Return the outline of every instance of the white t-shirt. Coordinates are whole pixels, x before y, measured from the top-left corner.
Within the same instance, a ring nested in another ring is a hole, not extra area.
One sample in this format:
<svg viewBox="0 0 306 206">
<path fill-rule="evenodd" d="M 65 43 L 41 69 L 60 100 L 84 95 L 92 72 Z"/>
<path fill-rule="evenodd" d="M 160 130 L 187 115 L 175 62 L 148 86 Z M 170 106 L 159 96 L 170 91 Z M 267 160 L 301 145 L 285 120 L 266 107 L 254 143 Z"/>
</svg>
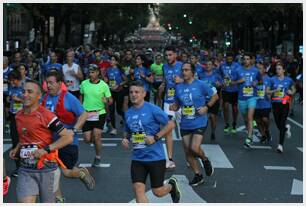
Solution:
<svg viewBox="0 0 306 206">
<path fill-rule="evenodd" d="M 80 87 L 80 80 L 76 77 L 71 75 L 70 72 L 70 71 L 74 71 L 76 74 L 78 71 L 79 64 L 73 63 L 71 67 L 68 66 L 68 64 L 64 64 L 63 67 L 63 71 L 64 77 L 67 87 L 69 91 L 78 91 L 80 90 L 79 85 Z"/>
</svg>

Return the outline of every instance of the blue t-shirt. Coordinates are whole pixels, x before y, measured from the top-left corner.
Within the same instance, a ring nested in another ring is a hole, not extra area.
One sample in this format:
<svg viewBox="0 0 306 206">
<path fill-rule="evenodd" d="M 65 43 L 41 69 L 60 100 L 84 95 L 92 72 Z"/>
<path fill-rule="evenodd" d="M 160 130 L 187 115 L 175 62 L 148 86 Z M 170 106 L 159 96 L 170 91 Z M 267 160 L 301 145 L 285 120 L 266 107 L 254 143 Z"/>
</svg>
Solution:
<svg viewBox="0 0 306 206">
<path fill-rule="evenodd" d="M 203 66 L 201 64 L 197 64 L 195 67 L 196 72 L 195 76 L 197 76 L 194 78 L 199 79 L 201 80 L 203 77 L 204 73 Z"/>
<path fill-rule="evenodd" d="M 114 86 L 118 85 L 123 82 L 123 78 L 125 75 L 126 74 L 122 73 L 120 69 L 116 67 L 115 68 L 109 67 L 106 72 L 107 76 L 107 77 L 109 80 L 109 85 L 110 87 L 114 87 Z"/>
<path fill-rule="evenodd" d="M 164 64 L 163 68 L 163 72 L 166 85 L 165 90 L 165 103 L 169 103 L 170 104 L 174 102 L 175 100 L 174 98 L 176 82 L 175 84 L 174 79 L 175 76 L 180 76 L 178 77 L 182 78 L 182 70 L 181 72 L 182 65 L 183 63 L 179 61 L 176 61 L 175 65 L 171 66 L 168 64 Z"/>
<path fill-rule="evenodd" d="M 43 75 L 44 73 L 44 77 L 46 75 L 51 68 L 55 68 L 59 71 L 63 70 L 62 69 L 62 64 L 58 63 L 53 64 L 49 63 L 50 64 L 45 65 Z"/>
<path fill-rule="evenodd" d="M 5 95 L 8 95 L 9 85 L 10 85 L 8 81 L 8 78 L 9 74 L 13 69 L 11 67 L 7 67 L 7 68 L 3 70 L 3 91 Z"/>
<path fill-rule="evenodd" d="M 181 83 L 176 86 L 175 97 L 175 102 L 179 104 L 181 108 L 182 116 L 180 125 L 181 129 L 189 130 L 192 129 L 196 129 L 207 126 L 207 114 L 201 115 L 197 112 L 198 108 L 205 106 L 206 100 L 215 94 L 215 91 L 207 84 L 200 80 L 195 79 L 192 83 L 188 84 L 189 83 Z"/>
<path fill-rule="evenodd" d="M 232 62 L 229 66 L 229 64 L 225 62 L 226 63 L 221 64 L 219 68 L 219 73 L 222 79 L 225 84 L 230 81 L 236 81 L 238 77 L 237 76 L 237 69 L 239 68 L 239 64 L 235 63 L 237 62 Z M 222 89 L 223 91 L 230 92 L 237 92 L 238 90 L 238 89 L 237 85 L 231 85 Z"/>
<path fill-rule="evenodd" d="M 262 109 L 271 108 L 271 101 L 268 95 L 267 95 L 265 91 L 267 87 L 270 87 L 270 77 L 267 75 L 265 75 L 262 80 L 263 80 L 262 84 L 258 84 L 256 89 L 257 91 L 257 95 L 258 97 L 256 105 L 256 109 Z"/>
<path fill-rule="evenodd" d="M 166 125 L 169 120 L 167 114 L 158 107 L 148 102 L 144 102 L 143 106 L 140 108 L 131 107 L 125 114 L 125 131 L 130 134 L 130 141 L 133 142 L 133 149 L 132 160 L 145 161 L 153 161 L 164 160 L 165 156 L 162 141 L 158 141 L 151 145 L 145 145 L 143 138 L 146 136 L 153 136 L 157 134 L 160 130 L 160 125 Z"/>
<path fill-rule="evenodd" d="M 79 100 L 73 95 L 70 93 L 68 91 L 64 97 L 64 106 L 67 111 L 74 113 L 76 117 L 78 117 L 85 111 Z M 46 101 L 46 108 L 50 111 L 54 113 L 55 111 L 56 105 L 58 101 L 58 99 L 60 95 L 56 96 L 48 95 L 48 97 Z M 66 129 L 71 129 L 74 127 L 75 123 L 69 125 L 67 124 L 62 123 Z M 78 138 L 77 134 L 74 134 L 73 145 L 78 145 Z M 53 140 L 57 140 L 59 137 L 59 135 L 55 135 Z"/>
<path fill-rule="evenodd" d="M 240 67 L 237 71 L 238 79 L 239 80 L 243 78 L 246 80 L 242 83 L 238 84 L 238 100 L 243 101 L 253 97 L 257 97 L 257 93 L 256 89 L 253 85 L 254 82 L 258 82 L 261 79 L 260 74 L 257 68 L 256 67 L 252 67 L 249 69 L 245 69 L 244 67 Z"/>
<path fill-rule="evenodd" d="M 149 82 L 142 78 L 141 78 L 140 74 L 143 73 L 145 73 L 143 74 L 147 77 L 149 77 L 151 74 L 150 70 L 143 66 L 141 68 L 137 67 L 134 70 L 134 74 L 135 80 L 139 80 L 144 84 L 145 88 L 145 89 L 148 93 L 150 90 L 150 86 Z"/>
<path fill-rule="evenodd" d="M 23 87 L 10 87 L 8 91 L 8 95 L 10 96 L 10 109 L 9 111 L 14 114 L 15 114 L 20 110 L 23 108 L 23 103 L 21 102 L 17 102 L 12 99 L 13 96 L 15 96 L 19 98 L 23 99 Z"/>
<path fill-rule="evenodd" d="M 275 92 L 272 96 L 272 102 L 282 102 L 282 100 L 273 100 L 273 98 L 282 98 L 287 95 L 287 92 L 290 87 L 294 84 L 293 80 L 289 77 L 285 76 L 283 80 L 281 80 L 276 76 L 272 76 L 270 80 L 271 90 L 279 89 L 279 91 Z"/>
</svg>

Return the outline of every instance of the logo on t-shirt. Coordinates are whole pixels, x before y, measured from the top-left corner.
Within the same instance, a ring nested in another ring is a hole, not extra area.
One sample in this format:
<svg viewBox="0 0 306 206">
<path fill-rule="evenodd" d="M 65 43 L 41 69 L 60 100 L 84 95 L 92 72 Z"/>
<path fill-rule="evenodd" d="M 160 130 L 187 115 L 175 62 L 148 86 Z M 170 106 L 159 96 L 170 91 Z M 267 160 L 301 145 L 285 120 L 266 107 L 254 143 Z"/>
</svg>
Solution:
<svg viewBox="0 0 306 206">
<path fill-rule="evenodd" d="M 22 128 L 22 134 L 25 135 L 26 135 L 27 131 L 27 129 L 26 128 Z"/>
</svg>

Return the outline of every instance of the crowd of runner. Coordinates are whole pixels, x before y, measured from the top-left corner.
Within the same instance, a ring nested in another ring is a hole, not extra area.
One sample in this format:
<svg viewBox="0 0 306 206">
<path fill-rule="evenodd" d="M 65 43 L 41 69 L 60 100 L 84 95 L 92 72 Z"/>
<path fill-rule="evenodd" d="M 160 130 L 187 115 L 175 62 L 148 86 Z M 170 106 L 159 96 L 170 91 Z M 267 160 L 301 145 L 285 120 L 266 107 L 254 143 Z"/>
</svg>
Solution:
<svg viewBox="0 0 306 206">
<path fill-rule="evenodd" d="M 237 134 L 237 115 L 241 114 L 247 133 L 242 144 L 247 150 L 252 148 L 254 126 L 259 130 L 258 136 L 262 144 L 267 143 L 278 136 L 277 153 L 283 153 L 285 137 L 291 137 L 290 125 L 286 123 L 288 115 L 294 115 L 294 103 L 303 104 L 303 87 L 302 54 L 291 54 L 271 55 L 261 51 L 254 54 L 242 50 L 235 53 L 230 51 L 217 53 L 209 50 L 200 50 L 167 46 L 161 50 L 147 48 L 140 50 L 132 49 L 118 50 L 97 48 L 93 50 L 89 44 L 75 49 L 71 48 L 64 51 L 51 51 L 37 59 L 30 50 L 16 51 L 10 56 L 4 56 L 3 61 L 4 120 L 5 132 L 9 134 L 12 140 L 12 148 L 8 156 L 15 161 L 16 169 L 11 173 L 11 177 L 17 177 L 17 202 L 35 202 L 38 195 L 41 202 L 66 202 L 59 187 L 61 172 L 66 177 L 80 179 L 90 191 L 95 189 L 95 179 L 85 167 L 77 167 L 79 154 L 84 155 L 79 149 L 78 137 L 81 133 L 86 143 L 94 144 L 94 149 L 92 167 L 99 167 L 101 162 L 102 146 L 103 134 L 108 133 L 115 136 L 121 135 L 123 148 L 132 147 L 131 166 L 131 177 L 137 202 L 148 202 L 145 192 L 145 183 L 149 173 L 153 194 L 160 197 L 170 194 L 173 202 L 179 202 L 181 194 L 176 177 L 172 177 L 164 184 L 165 170 L 176 168 L 174 154 L 172 131 L 177 127 L 182 140 L 187 165 L 194 174 L 194 178 L 189 182 L 191 186 L 197 186 L 205 182 L 199 159 L 203 165 L 206 176 L 211 176 L 214 171 L 213 166 L 201 147 L 204 136 L 209 136 L 212 142 L 217 140 L 216 130 L 218 117 L 223 121 L 224 134 Z M 270 112 L 272 112 L 279 134 L 271 134 L 270 126 Z M 10 179 L 4 166 L 4 194 L 7 194 Z M 123 135 L 118 129 L 117 121 L 124 127 Z M 165 155 L 162 140 L 166 141 L 167 159 Z M 210 134 L 204 133 L 210 123 Z"/>
</svg>

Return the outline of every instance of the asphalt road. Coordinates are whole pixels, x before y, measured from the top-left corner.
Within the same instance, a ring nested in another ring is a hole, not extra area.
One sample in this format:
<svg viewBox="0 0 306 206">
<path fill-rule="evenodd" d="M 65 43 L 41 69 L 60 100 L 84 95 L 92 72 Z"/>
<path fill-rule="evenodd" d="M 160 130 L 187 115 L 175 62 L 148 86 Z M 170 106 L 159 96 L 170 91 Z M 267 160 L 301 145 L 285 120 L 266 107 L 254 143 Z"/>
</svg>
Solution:
<svg viewBox="0 0 306 206">
<path fill-rule="evenodd" d="M 233 202 L 242 203 L 301 203 L 303 199 L 302 191 L 303 171 L 303 110 L 301 105 L 295 105 L 295 116 L 290 118 L 291 121 L 286 122 L 291 125 L 292 138 L 285 139 L 284 154 L 279 154 L 275 151 L 278 141 L 278 132 L 274 123 L 272 114 L 270 115 L 271 123 L 271 131 L 273 139 L 269 144 L 254 143 L 255 147 L 248 150 L 243 147 L 243 142 L 246 134 L 243 128 L 241 117 L 239 117 L 238 127 L 241 131 L 234 135 L 225 135 L 223 132 L 223 121 L 221 117 L 218 117 L 217 136 L 216 142 L 212 143 L 209 138 L 210 128 L 206 131 L 202 146 L 215 167 L 215 171 L 213 177 L 205 177 L 205 184 L 195 187 L 189 187 L 188 182 L 193 176 L 191 170 L 187 167 L 180 138 L 176 135 L 174 143 L 174 159 L 176 163 L 176 170 L 167 171 L 165 179 L 167 179 L 173 175 L 177 176 L 182 192 L 182 202 L 235 203 Z M 61 188 L 67 202 L 74 203 L 80 202 L 101 203 L 126 203 L 133 202 L 134 198 L 130 176 L 130 159 L 131 151 L 123 148 L 120 141 L 121 133 L 116 136 L 112 136 L 108 134 L 104 135 L 102 142 L 104 145 L 102 153 L 102 168 L 89 168 L 96 181 L 96 187 L 94 191 L 88 191 L 80 180 L 61 177 Z M 80 135 L 80 147 L 79 160 L 78 164 L 89 164 L 93 161 L 94 155 L 94 148 L 88 144 L 85 144 Z M 12 178 L 9 194 L 3 199 L 4 203 L 9 203 L 16 202 L 16 178 Z M 147 182 L 147 192 L 150 202 L 171 202 L 170 197 L 158 198 L 152 196 L 149 179 Z M 7 172 L 10 173 L 15 167 L 14 162 L 8 158 L 8 150 L 4 154 L 4 158 L 6 162 Z M 8 134 L 4 134 L 4 150 L 9 147 L 10 143 Z"/>
</svg>

